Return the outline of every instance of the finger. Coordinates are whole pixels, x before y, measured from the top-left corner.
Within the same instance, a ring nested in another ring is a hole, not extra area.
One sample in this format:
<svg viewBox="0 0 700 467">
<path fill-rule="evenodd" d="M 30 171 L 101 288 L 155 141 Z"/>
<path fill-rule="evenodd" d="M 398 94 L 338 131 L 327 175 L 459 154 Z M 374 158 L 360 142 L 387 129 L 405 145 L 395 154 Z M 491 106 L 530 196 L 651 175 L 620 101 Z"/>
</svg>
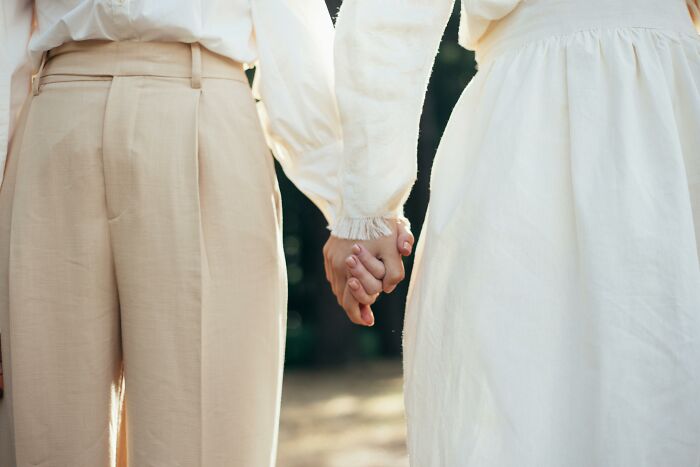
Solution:
<svg viewBox="0 0 700 467">
<path fill-rule="evenodd" d="M 397 243 L 397 248 L 403 256 L 409 256 L 412 252 L 415 241 L 415 239 L 408 226 L 403 223 L 399 223 L 397 227 L 398 228 Z"/>
<path fill-rule="evenodd" d="M 329 270 L 329 263 L 328 259 L 324 253 L 323 257 L 324 261 L 324 270 L 326 279 L 329 283 L 331 282 Z"/>
<path fill-rule="evenodd" d="M 390 294 L 404 278 L 405 274 L 404 266 L 400 254 L 399 256 L 395 250 L 392 255 L 383 256 L 383 260 L 386 268 L 386 274 L 383 280 L 383 291 Z"/>
<path fill-rule="evenodd" d="M 326 275 L 326 278 L 330 285 L 333 293 L 335 294 L 335 290 L 334 287 L 335 285 L 333 280 L 332 269 L 330 261 L 327 257 L 324 256 L 324 267 Z"/>
<path fill-rule="evenodd" d="M 346 265 L 351 275 L 358 280 L 364 292 L 368 295 L 372 295 L 380 293 L 383 289 L 382 281 L 369 272 L 362 262 L 360 262 L 357 256 L 353 255 L 346 259 Z M 384 269 L 384 265 L 379 261 L 382 265 L 382 269 Z M 382 279 L 386 274 L 382 274 Z"/>
<path fill-rule="evenodd" d="M 352 295 L 360 304 L 371 305 L 376 301 L 378 294 L 368 294 L 362 286 L 360 282 L 357 278 L 353 277 L 354 278 L 349 279 L 347 284 L 347 288 L 349 288 Z M 381 288 L 381 281 L 379 284 Z"/>
<path fill-rule="evenodd" d="M 334 295 L 335 295 L 334 285 L 332 274 L 332 269 L 330 265 L 330 261 L 328 259 L 324 259 L 324 267 L 326 275 L 326 278 Z"/>
<path fill-rule="evenodd" d="M 343 296 L 345 293 L 345 289 L 338 284 L 338 281 L 334 280 L 332 290 L 333 288 L 333 293 L 338 304 L 341 308 L 343 305 Z"/>
<path fill-rule="evenodd" d="M 351 295 L 349 289 L 346 287 L 342 301 L 343 307 L 347 315 L 351 322 L 355 324 L 365 326 L 370 324 L 364 320 L 362 311 L 361 311 L 359 302 Z"/>
<path fill-rule="evenodd" d="M 338 303 L 342 308 L 342 296 L 341 294 L 342 288 L 340 288 L 340 282 L 337 278 L 336 269 L 337 269 L 331 257 L 324 251 L 324 264 L 326 272 L 327 278 L 329 282 L 333 293 L 336 297 Z M 343 274 L 343 279 L 345 277 Z M 344 285 L 345 280 L 343 280 Z"/>
<path fill-rule="evenodd" d="M 346 285 L 348 277 L 344 261 L 335 261 L 331 260 L 331 272 L 333 283 L 333 289 L 340 306 L 344 308 L 344 296 L 346 292 Z"/>
<path fill-rule="evenodd" d="M 365 304 L 360 304 L 361 317 L 364 323 L 369 327 L 374 326 L 375 322 L 375 318 L 370 306 L 371 305 Z"/>
<path fill-rule="evenodd" d="M 382 280 L 384 277 L 386 272 L 385 267 L 383 262 L 373 255 L 365 248 L 359 244 L 355 244 L 352 248 L 352 252 L 361 262 L 369 273 L 377 279 Z"/>
<path fill-rule="evenodd" d="M 342 304 L 339 286 L 339 281 L 336 280 L 335 270 L 333 266 L 332 262 L 329 258 L 326 263 L 327 273 L 332 292 L 336 298 L 338 305 L 342 307 Z"/>
</svg>

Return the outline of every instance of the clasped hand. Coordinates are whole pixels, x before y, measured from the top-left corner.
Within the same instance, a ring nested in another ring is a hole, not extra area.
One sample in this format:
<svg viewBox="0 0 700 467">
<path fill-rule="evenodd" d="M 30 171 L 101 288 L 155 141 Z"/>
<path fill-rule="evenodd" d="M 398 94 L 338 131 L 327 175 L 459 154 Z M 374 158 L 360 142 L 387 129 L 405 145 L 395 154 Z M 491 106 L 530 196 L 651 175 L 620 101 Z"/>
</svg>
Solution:
<svg viewBox="0 0 700 467">
<path fill-rule="evenodd" d="M 414 243 L 414 238 L 406 224 L 399 221 L 391 221 L 392 234 L 373 240 L 351 240 L 330 236 L 323 249 L 326 277 L 340 305 L 345 311 L 350 321 L 359 325 L 370 326 L 374 325 L 374 316 L 371 307 L 381 292 L 391 293 L 406 275 L 401 257 L 411 255 Z"/>
</svg>

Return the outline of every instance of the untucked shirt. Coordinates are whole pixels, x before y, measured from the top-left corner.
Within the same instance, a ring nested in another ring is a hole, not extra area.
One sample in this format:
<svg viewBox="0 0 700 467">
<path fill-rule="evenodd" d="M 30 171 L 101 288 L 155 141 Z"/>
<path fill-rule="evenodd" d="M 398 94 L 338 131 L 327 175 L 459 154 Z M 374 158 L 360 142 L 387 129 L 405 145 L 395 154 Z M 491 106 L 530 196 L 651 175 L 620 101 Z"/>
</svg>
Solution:
<svg viewBox="0 0 700 467">
<path fill-rule="evenodd" d="M 321 208 L 330 223 L 338 197 L 336 176 L 342 148 L 341 132 L 334 92 L 333 48 L 334 32 L 329 13 L 323 0 L 127 0 L 2 0 L 0 7 L 0 155 L 0 168 L 4 166 L 8 144 L 13 132 L 17 114 L 29 91 L 31 72 L 37 68 L 43 52 L 66 42 L 94 39 L 121 41 L 158 41 L 199 42 L 210 50 L 245 64 L 257 65 L 255 91 L 260 100 L 260 114 L 267 139 L 275 155 L 292 181 Z"/>
</svg>

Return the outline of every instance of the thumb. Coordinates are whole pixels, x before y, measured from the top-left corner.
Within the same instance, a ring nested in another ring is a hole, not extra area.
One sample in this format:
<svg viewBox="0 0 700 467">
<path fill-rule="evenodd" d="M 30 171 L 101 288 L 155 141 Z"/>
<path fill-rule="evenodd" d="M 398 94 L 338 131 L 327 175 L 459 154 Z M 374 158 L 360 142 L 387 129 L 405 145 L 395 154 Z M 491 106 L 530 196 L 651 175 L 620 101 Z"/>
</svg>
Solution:
<svg viewBox="0 0 700 467">
<path fill-rule="evenodd" d="M 404 222 L 398 222 L 397 227 L 397 248 L 400 253 L 404 256 L 408 256 L 412 253 L 415 240 L 414 236 L 411 232 L 408 224 Z"/>
</svg>

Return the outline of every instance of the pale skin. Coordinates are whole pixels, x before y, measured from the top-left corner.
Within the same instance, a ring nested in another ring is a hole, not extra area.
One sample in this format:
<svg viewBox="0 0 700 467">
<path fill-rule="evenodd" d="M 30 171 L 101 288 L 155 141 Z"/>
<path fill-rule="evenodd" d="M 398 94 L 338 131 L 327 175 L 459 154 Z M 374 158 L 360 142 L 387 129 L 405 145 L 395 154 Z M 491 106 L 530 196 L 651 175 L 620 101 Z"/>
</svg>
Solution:
<svg viewBox="0 0 700 467">
<path fill-rule="evenodd" d="M 373 240 L 349 240 L 330 236 L 323 248 L 326 276 L 338 301 L 352 323 L 371 327 L 374 323 L 374 316 L 371 307 L 381 292 L 391 293 L 405 277 L 405 273 L 402 258 L 411 254 L 415 240 L 409 229 L 403 222 L 391 221 L 392 234 Z"/>
</svg>

